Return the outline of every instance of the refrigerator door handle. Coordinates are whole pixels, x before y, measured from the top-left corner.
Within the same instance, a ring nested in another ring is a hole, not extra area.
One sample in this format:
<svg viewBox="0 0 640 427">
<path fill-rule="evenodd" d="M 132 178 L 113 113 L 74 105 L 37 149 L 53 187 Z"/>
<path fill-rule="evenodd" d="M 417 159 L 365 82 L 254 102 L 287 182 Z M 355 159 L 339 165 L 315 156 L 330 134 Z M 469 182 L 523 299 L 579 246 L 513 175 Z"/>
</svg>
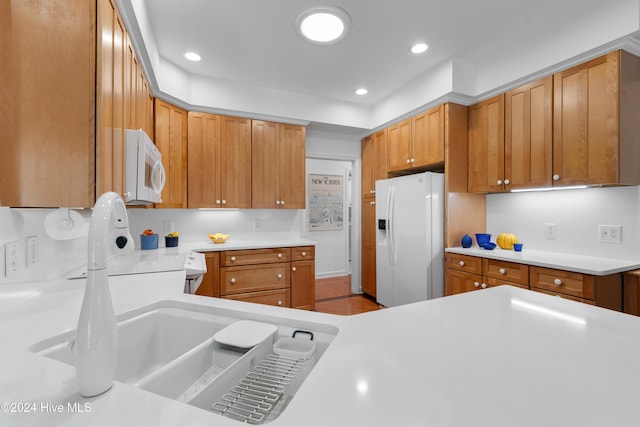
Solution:
<svg viewBox="0 0 640 427">
<path fill-rule="evenodd" d="M 396 258 L 394 242 L 394 231 L 395 222 L 393 217 L 395 201 L 395 186 L 391 186 L 389 189 L 387 209 L 388 210 L 387 214 L 388 222 L 386 230 L 387 236 L 389 261 L 390 265 L 395 266 L 396 264 Z"/>
</svg>

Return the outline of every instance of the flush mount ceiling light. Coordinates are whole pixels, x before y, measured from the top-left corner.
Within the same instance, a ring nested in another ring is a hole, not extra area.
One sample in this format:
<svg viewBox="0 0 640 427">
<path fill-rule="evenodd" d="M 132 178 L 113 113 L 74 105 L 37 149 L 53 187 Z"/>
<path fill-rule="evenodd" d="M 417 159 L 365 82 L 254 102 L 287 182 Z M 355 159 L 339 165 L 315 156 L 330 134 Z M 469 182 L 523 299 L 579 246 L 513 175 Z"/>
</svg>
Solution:
<svg viewBox="0 0 640 427">
<path fill-rule="evenodd" d="M 351 20 L 349 15 L 342 9 L 335 7 L 322 6 L 312 8 L 302 13 L 297 19 L 295 25 L 296 32 L 310 42 L 318 44 L 330 44 L 338 41 L 346 36 L 351 26 Z"/>
<path fill-rule="evenodd" d="M 362 96 L 367 94 L 368 92 L 369 91 L 365 88 L 360 88 L 355 91 L 356 94 Z"/>
<path fill-rule="evenodd" d="M 201 56 L 198 54 L 194 52 L 188 52 L 184 54 L 185 58 L 189 59 L 188 60 L 196 62 L 201 60 Z"/>
<path fill-rule="evenodd" d="M 428 49 L 428 45 L 424 43 L 417 43 L 413 45 L 412 45 L 410 49 L 411 52 L 415 54 L 419 54 L 424 52 Z"/>
</svg>

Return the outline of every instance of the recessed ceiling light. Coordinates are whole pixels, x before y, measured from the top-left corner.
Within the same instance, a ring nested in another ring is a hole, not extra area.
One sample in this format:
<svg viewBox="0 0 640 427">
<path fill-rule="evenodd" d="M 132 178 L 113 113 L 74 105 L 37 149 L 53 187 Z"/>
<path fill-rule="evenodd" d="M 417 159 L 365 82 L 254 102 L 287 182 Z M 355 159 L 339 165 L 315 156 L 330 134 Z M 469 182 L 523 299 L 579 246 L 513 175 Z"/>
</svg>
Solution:
<svg viewBox="0 0 640 427">
<path fill-rule="evenodd" d="M 188 52 L 184 55 L 188 60 L 196 62 L 201 60 L 201 56 L 198 54 L 194 52 Z"/>
<path fill-rule="evenodd" d="M 424 52 L 428 49 L 428 45 L 424 43 L 418 43 L 411 46 L 410 51 L 415 54 L 423 53 Z"/>
<path fill-rule="evenodd" d="M 348 14 L 342 9 L 335 7 L 326 7 L 315 7 L 304 12 L 297 18 L 295 27 L 297 32 L 309 41 L 318 44 L 329 44 L 334 43 L 345 37 L 349 30 L 351 25 L 351 20 Z"/>
<path fill-rule="evenodd" d="M 368 90 L 364 88 L 360 88 L 355 91 L 355 93 L 358 95 L 366 95 L 368 92 Z"/>
</svg>

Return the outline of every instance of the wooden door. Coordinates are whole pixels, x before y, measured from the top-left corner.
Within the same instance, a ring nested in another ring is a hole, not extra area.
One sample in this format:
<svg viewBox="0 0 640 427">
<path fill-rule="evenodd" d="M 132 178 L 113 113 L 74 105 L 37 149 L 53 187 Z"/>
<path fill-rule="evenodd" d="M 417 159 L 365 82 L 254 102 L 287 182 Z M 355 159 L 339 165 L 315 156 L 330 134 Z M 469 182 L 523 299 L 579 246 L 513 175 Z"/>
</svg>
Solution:
<svg viewBox="0 0 640 427">
<path fill-rule="evenodd" d="M 251 119 L 225 116 L 220 117 L 220 156 L 219 160 L 222 207 L 237 208 L 251 208 L 251 203 L 252 163 L 251 158 Z"/>
<path fill-rule="evenodd" d="M 279 141 L 278 182 L 278 198 L 280 201 L 280 208 L 297 209 L 304 209 L 306 206 L 306 129 L 302 126 L 286 124 L 280 124 Z"/>
<path fill-rule="evenodd" d="M 406 170 L 411 167 L 411 136 L 411 118 L 390 126 L 387 130 L 388 155 L 387 159 L 388 163 L 388 171 L 390 172 Z"/>
<path fill-rule="evenodd" d="M 216 115 L 196 112 L 188 112 L 187 175 L 187 204 L 189 208 L 221 207 L 220 186 L 220 170 L 225 166 L 220 157 L 220 116 Z"/>
<path fill-rule="evenodd" d="M 256 120 L 252 120 L 252 148 L 251 165 L 252 193 L 251 202 L 253 208 L 275 208 L 279 206 L 275 204 L 278 199 L 278 172 L 280 127 L 278 123 Z"/>
<path fill-rule="evenodd" d="M 486 288 L 487 286 L 482 280 L 482 276 L 454 269 L 448 268 L 445 271 L 445 296 L 447 296 Z"/>
<path fill-rule="evenodd" d="M 375 208 L 375 201 L 370 198 L 362 198 L 361 223 L 361 285 L 363 292 L 373 297 L 376 297 L 376 231 Z"/>
<path fill-rule="evenodd" d="M 418 167 L 439 164 L 444 162 L 444 106 L 440 105 L 429 110 L 412 117 L 412 167 Z"/>
<path fill-rule="evenodd" d="M 504 162 L 505 174 L 505 189 L 550 187 L 552 182 L 553 117 L 552 111 L 553 89 L 553 78 L 550 76 L 508 92 L 505 96 L 505 158 Z"/>
<path fill-rule="evenodd" d="M 618 182 L 619 104 L 619 68 L 620 52 L 616 51 L 554 75 L 554 136 L 553 185 L 560 186 L 580 184 L 604 184 Z"/>
<path fill-rule="evenodd" d="M 504 94 L 502 94 L 469 107 L 468 114 L 468 186 L 469 192 L 498 192 L 503 190 L 504 170 Z"/>
<path fill-rule="evenodd" d="M 162 155 L 162 162 L 166 172 L 166 182 L 162 194 L 162 203 L 155 206 L 162 208 L 187 208 L 187 112 L 164 101 L 157 99 L 155 103 L 155 131 L 154 141 Z"/>
<path fill-rule="evenodd" d="M 306 261 L 297 261 L 291 262 L 291 307 L 300 309 L 315 310 L 315 260 L 308 260 Z"/>
</svg>

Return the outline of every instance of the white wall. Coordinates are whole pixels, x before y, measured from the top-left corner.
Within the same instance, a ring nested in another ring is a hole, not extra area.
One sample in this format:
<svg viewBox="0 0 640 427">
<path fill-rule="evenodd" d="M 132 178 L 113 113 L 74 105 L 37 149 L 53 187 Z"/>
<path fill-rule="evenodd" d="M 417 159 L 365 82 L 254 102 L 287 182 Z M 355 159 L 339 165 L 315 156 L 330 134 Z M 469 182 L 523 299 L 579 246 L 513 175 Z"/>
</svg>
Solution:
<svg viewBox="0 0 640 427">
<path fill-rule="evenodd" d="M 492 241 L 499 233 L 508 232 L 516 234 L 526 249 L 540 249 L 557 252 L 625 259 L 639 259 L 640 253 L 640 186 L 597 188 L 540 192 L 495 194 L 487 196 L 487 232 L 493 234 Z M 622 225 L 622 244 L 600 243 L 598 239 L 598 225 Z M 557 223 L 557 240 L 545 240 L 544 227 L 546 223 Z M 469 230 L 470 235 L 476 231 Z"/>
</svg>

